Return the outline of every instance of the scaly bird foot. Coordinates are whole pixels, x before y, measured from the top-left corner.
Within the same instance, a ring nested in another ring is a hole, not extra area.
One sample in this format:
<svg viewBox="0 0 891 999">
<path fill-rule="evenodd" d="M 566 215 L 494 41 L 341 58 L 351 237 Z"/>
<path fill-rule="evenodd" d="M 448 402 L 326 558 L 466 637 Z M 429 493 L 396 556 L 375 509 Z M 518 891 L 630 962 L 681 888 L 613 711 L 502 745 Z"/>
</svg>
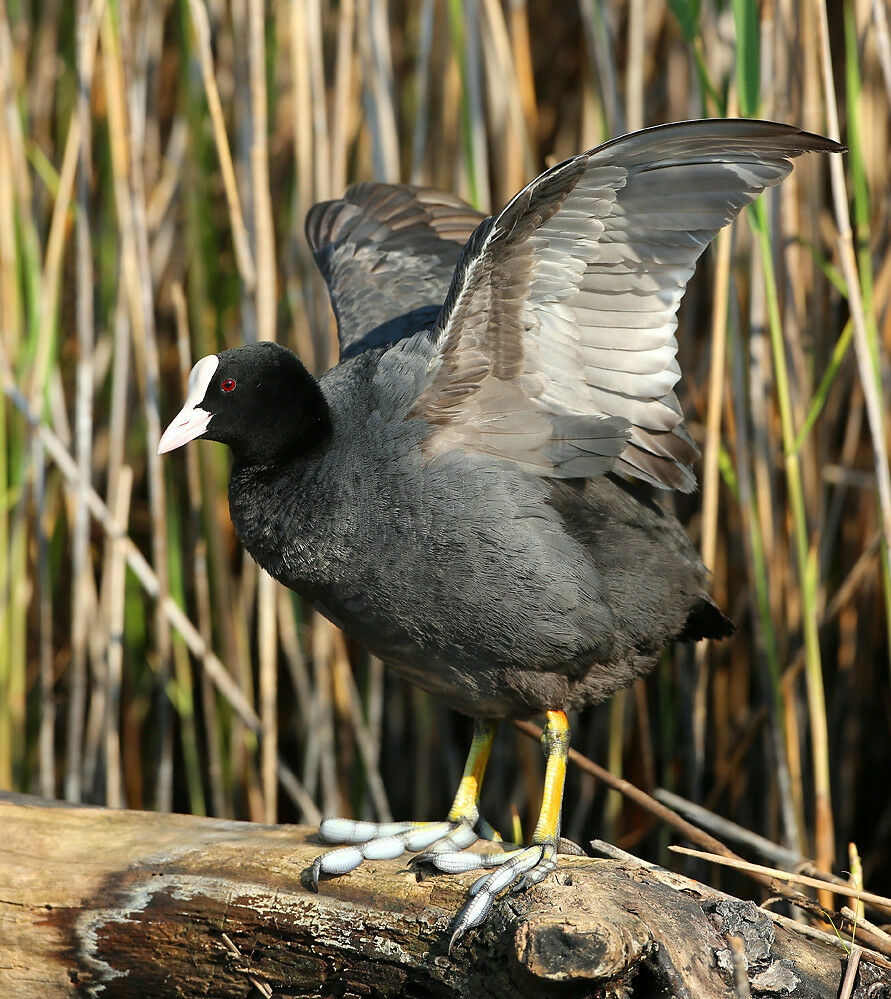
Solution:
<svg viewBox="0 0 891 999">
<path fill-rule="evenodd" d="M 491 871 L 478 879 L 470 888 L 468 901 L 461 908 L 450 925 L 451 935 L 448 953 L 467 931 L 482 924 L 489 913 L 496 898 L 503 893 L 518 893 L 538 883 L 556 869 L 557 846 L 552 841 L 506 852 L 481 854 L 465 851 L 450 852 L 438 850 L 426 852 L 413 859 L 412 865 L 429 865 L 447 874 L 476 870 Z"/>
<path fill-rule="evenodd" d="M 409 822 L 377 823 L 334 818 L 324 820 L 320 826 L 320 836 L 329 843 L 349 844 L 321 855 L 314 860 L 310 870 L 312 887 L 317 891 L 320 874 L 336 876 L 351 872 L 365 860 L 395 859 L 407 852 L 426 851 L 425 856 L 446 853 L 453 856 L 480 840 L 499 840 L 499 835 L 481 818 L 472 826 L 469 821 Z"/>
</svg>

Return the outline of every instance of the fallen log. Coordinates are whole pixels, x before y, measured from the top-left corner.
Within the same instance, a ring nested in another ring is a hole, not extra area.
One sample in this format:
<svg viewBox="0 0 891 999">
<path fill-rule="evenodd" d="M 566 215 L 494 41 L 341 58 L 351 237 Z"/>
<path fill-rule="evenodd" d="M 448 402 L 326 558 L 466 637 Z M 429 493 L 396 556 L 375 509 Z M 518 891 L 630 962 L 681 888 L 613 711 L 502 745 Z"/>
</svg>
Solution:
<svg viewBox="0 0 891 999">
<path fill-rule="evenodd" d="M 308 889 L 307 868 L 323 847 L 311 829 L 173 815 L 70 806 L 15 794 L 0 794 L 0 996 L 40 999 L 76 995 L 125 997 L 350 996 L 535 996 L 599 996 L 622 999 L 660 995 L 705 999 L 752 996 L 837 998 L 847 964 L 846 950 L 800 936 L 751 903 L 723 896 L 694 881 L 620 861 L 562 857 L 557 874 L 529 892 L 500 902 L 486 926 L 468 935 L 449 956 L 447 927 L 474 875 L 418 879 L 401 861 L 371 862 L 346 877 L 322 881 L 318 895 Z M 852 999 L 891 995 L 891 968 L 865 951 L 857 967 Z"/>
</svg>

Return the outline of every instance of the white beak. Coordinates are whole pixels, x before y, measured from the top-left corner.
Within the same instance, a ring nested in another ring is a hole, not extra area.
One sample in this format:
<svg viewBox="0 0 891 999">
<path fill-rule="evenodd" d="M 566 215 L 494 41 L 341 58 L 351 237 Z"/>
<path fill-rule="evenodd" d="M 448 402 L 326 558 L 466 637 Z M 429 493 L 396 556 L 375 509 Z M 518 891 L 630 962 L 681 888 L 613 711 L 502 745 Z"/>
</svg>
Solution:
<svg viewBox="0 0 891 999">
<path fill-rule="evenodd" d="M 210 355 L 198 361 L 193 368 L 189 376 L 187 396 L 183 407 L 162 435 L 158 448 L 158 454 L 164 454 L 193 440 L 205 432 L 213 414 L 201 408 L 198 404 L 204 399 L 209 385 L 219 364 L 218 356 Z"/>
<path fill-rule="evenodd" d="M 200 408 L 186 405 L 179 413 L 165 431 L 160 439 L 158 450 L 159 455 L 169 452 L 193 440 L 203 434 L 212 418 L 212 414 Z"/>
</svg>

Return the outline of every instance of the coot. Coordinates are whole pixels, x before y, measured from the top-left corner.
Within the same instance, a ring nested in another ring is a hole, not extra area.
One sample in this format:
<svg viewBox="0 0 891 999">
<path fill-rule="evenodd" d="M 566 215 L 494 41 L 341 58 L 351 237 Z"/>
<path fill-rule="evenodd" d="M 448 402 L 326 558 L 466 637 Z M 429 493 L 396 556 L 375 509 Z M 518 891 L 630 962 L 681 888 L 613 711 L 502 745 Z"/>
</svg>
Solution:
<svg viewBox="0 0 891 999">
<path fill-rule="evenodd" d="M 677 397 L 676 312 L 687 281 L 707 243 L 766 187 L 779 183 L 805 151 L 841 151 L 839 144 L 788 125 L 748 120 L 704 120 L 646 129 L 570 158 L 537 177 L 494 217 L 484 218 L 457 197 L 430 189 L 372 183 L 354 185 L 341 199 L 314 206 L 306 220 L 309 243 L 328 284 L 341 344 L 340 363 L 316 381 L 287 349 L 267 342 L 245 346 L 200 359 L 191 372 L 185 405 L 161 438 L 160 453 L 199 437 L 228 443 L 234 453 L 228 498 L 235 531 L 257 562 L 405 677 L 476 720 L 470 755 L 452 808 L 444 822 L 376 824 L 331 818 L 320 827 L 325 840 L 350 844 L 316 859 L 312 875 L 346 873 L 364 860 L 425 850 L 417 859 L 442 871 L 487 870 L 452 924 L 452 942 L 483 921 L 497 894 L 538 883 L 555 867 L 568 740 L 567 710 L 598 702 L 650 671 L 667 642 L 727 637 L 733 627 L 704 591 L 706 572 L 678 521 L 657 502 L 659 489 L 693 490 L 697 448 L 685 429 Z M 480 787 L 498 719 L 547 714 L 542 744 L 547 758 L 543 805 L 530 847 L 480 855 L 465 848 L 493 832 L 477 813 Z"/>
</svg>

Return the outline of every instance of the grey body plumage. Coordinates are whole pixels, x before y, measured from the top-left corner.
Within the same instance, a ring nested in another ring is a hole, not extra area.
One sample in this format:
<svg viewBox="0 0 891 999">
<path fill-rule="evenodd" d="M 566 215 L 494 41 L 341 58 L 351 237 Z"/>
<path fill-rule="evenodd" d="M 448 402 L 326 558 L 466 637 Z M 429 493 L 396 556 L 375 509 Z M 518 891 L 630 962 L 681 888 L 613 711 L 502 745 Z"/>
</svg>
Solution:
<svg viewBox="0 0 891 999">
<path fill-rule="evenodd" d="M 423 444 L 433 431 L 422 419 L 407 416 L 423 384 L 431 341 L 422 333 L 385 351 L 373 350 L 338 365 L 318 381 L 331 413 L 332 435 L 325 445 L 292 461 L 291 466 L 235 463 L 230 482 L 230 509 L 237 533 L 254 558 L 281 582 L 308 597 L 318 609 L 407 678 L 460 711 L 478 717 L 524 717 L 556 707 L 573 708 L 600 701 L 650 669 L 665 643 L 680 635 L 703 594 L 704 570 L 679 523 L 640 488 L 605 476 L 588 482 L 542 478 L 513 463 L 458 449 L 432 459 L 425 458 Z"/>
</svg>

